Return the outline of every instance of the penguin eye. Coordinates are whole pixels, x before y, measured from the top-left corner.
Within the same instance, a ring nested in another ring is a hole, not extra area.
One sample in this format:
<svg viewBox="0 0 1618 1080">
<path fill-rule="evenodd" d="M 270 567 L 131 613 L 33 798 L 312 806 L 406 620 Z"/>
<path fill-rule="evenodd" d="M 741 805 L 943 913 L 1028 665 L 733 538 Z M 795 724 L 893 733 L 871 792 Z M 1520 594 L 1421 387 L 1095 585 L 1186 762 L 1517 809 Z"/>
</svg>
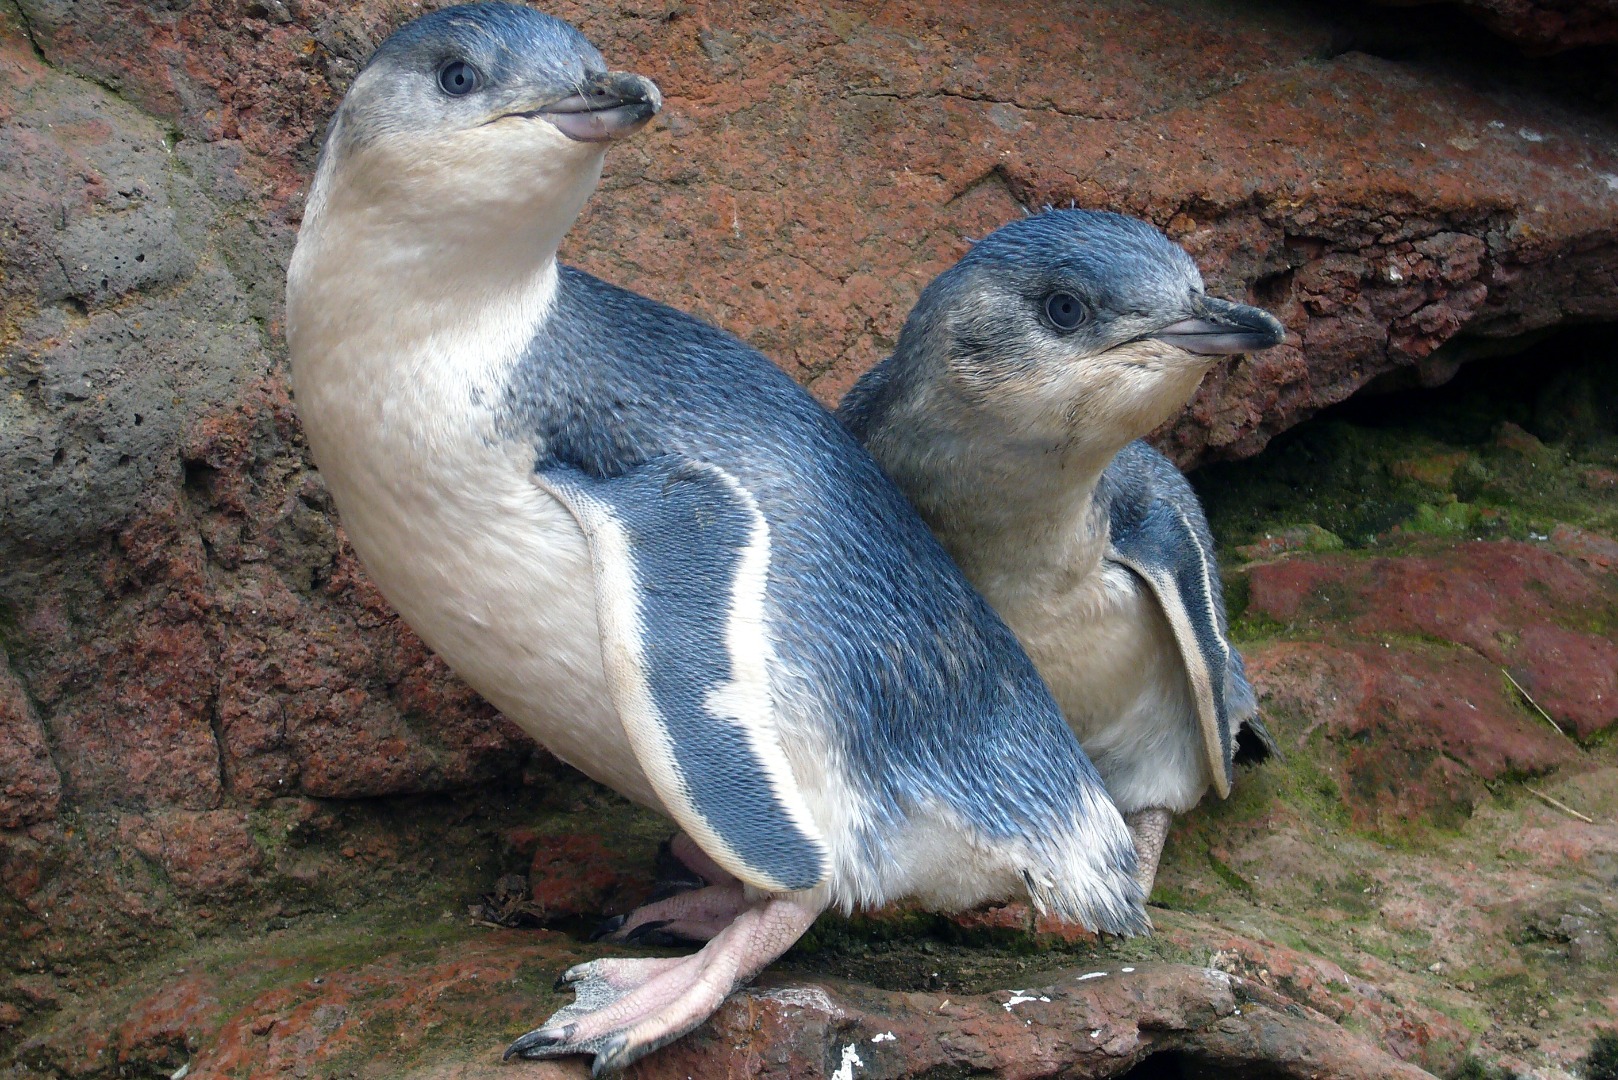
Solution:
<svg viewBox="0 0 1618 1080">
<path fill-rule="evenodd" d="M 1047 318 L 1058 330 L 1069 331 L 1075 329 L 1089 320 L 1089 313 L 1085 306 L 1077 297 L 1070 293 L 1058 291 L 1048 294 L 1044 301 L 1044 310 Z"/>
<path fill-rule="evenodd" d="M 441 65 L 437 74 L 438 85 L 445 94 L 454 97 L 464 96 L 478 89 L 482 83 L 482 75 L 475 67 L 465 61 L 453 60 Z"/>
</svg>

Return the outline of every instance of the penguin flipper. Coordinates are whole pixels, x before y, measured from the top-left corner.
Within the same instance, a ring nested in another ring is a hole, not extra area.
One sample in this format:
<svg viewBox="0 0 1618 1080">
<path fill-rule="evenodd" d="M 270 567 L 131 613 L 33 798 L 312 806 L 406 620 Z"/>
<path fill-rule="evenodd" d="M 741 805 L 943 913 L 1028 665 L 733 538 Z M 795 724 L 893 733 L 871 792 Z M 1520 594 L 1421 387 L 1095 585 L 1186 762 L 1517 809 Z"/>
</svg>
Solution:
<svg viewBox="0 0 1618 1080">
<path fill-rule="evenodd" d="M 560 463 L 540 462 L 535 482 L 567 507 L 587 537 L 591 554 L 604 663 L 611 694 L 639 763 L 670 815 L 715 862 L 747 884 L 776 892 L 812 889 L 827 877 L 830 855 L 780 744 L 770 681 L 771 649 L 765 597 L 771 558 L 769 526 L 751 494 L 725 469 L 669 454 L 602 477 Z"/>
<path fill-rule="evenodd" d="M 1130 569 L 1149 586 L 1172 628 L 1190 682 L 1212 782 L 1221 799 L 1229 795 L 1234 778 L 1231 716 L 1227 694 L 1232 650 L 1225 637 L 1214 553 L 1181 507 L 1164 499 L 1153 499 L 1122 514 L 1115 503 L 1107 558 Z"/>
</svg>

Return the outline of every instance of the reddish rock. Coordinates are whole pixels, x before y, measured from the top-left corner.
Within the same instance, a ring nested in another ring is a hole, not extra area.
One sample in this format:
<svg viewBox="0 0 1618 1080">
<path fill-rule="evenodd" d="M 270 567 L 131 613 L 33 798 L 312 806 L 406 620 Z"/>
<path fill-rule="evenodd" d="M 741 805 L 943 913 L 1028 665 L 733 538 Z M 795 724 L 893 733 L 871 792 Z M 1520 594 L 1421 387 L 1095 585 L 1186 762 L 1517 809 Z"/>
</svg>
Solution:
<svg viewBox="0 0 1618 1080">
<path fill-rule="evenodd" d="M 0 829 L 10 829 L 55 818 L 60 798 L 60 780 L 49 754 L 42 730 L 21 686 L 11 672 L 5 653 L 0 649 Z"/>
<path fill-rule="evenodd" d="M 854 18 L 815 9 L 673 11 L 561 5 L 608 52 L 658 78 L 669 102 L 666 123 L 612 160 L 607 184 L 637 191 L 632 207 L 590 214 L 568 246 L 575 260 L 703 314 L 751 339 L 831 400 L 887 346 L 923 282 L 962 252 L 963 242 L 1030 205 L 1070 201 L 1139 212 L 1172 229 L 1228 292 L 1257 288 L 1293 330 L 1292 344 L 1218 371 L 1170 440 L 1180 458 L 1248 455 L 1273 434 L 1391 367 L 1416 365 L 1454 334 L 1515 335 L 1572 314 L 1589 320 L 1618 313 L 1618 295 L 1610 287 L 1615 217 L 1604 175 L 1618 175 L 1618 138 L 1592 115 L 1571 119 L 1528 101 L 1487 95 L 1425 67 L 1352 53 L 1321 61 L 1335 28 L 1263 13 L 1117 3 L 1084 9 L 1052 26 L 1038 5 L 987 10 L 923 3 Z M 53 61 L 109 82 L 204 144 L 230 143 L 271 208 L 292 213 L 326 111 L 391 17 L 381 6 L 305 5 L 287 22 L 222 17 L 211 3 L 172 13 L 118 0 L 39 12 L 34 37 Z M 136 52 L 120 47 L 127 34 L 160 44 Z"/>
<path fill-rule="evenodd" d="M 227 810 L 202 811 L 172 810 L 149 816 L 128 816 L 120 822 L 120 841 L 160 865 L 168 878 L 181 892 L 198 898 L 240 896 L 251 889 L 256 872 L 265 864 L 264 853 L 253 840 L 245 813 Z"/>
<path fill-rule="evenodd" d="M 1320 632 L 1328 625 L 1367 639 L 1420 635 L 1453 642 L 1474 651 L 1496 668 L 1504 667 L 1562 727 L 1588 737 L 1618 722 L 1618 645 L 1609 634 L 1590 631 L 1590 623 L 1618 624 L 1618 576 L 1586 558 L 1583 564 L 1543 545 L 1504 541 L 1464 543 L 1442 553 L 1370 558 L 1348 556 L 1282 560 L 1249 568 L 1249 611 L 1297 628 Z M 1591 540 L 1583 545 L 1585 552 L 1605 549 Z"/>
<path fill-rule="evenodd" d="M 607 916 L 624 913 L 645 902 L 654 891 L 653 864 L 643 849 L 622 846 L 620 837 L 603 838 L 589 833 L 540 833 L 529 872 L 530 899 L 538 917 L 545 921 L 580 919 L 592 924 Z"/>
<path fill-rule="evenodd" d="M 0 5 L 0 490 L 0 619 L 22 708 L 0 704 L 0 941 L 32 967 L 1 977 L 0 996 L 42 1015 L 119 963 L 219 922 L 262 919 L 272 903 L 346 905 L 411 868 L 473 865 L 476 827 L 426 828 L 412 817 L 464 813 L 464 802 L 394 802 L 503 782 L 550 786 L 563 774 L 431 657 L 363 577 L 306 455 L 282 373 L 281 280 L 321 130 L 364 55 L 408 11 L 396 3 L 147 4 L 129 0 Z M 611 156 L 602 193 L 567 244 L 569 259 L 745 335 L 830 402 L 888 348 L 919 289 L 979 235 L 1031 205 L 1072 201 L 1150 216 L 1198 255 L 1216 292 L 1259 299 L 1288 321 L 1288 345 L 1220 368 L 1165 442 L 1181 460 L 1253 453 L 1273 434 L 1396 367 L 1437 381 L 1453 363 L 1432 352 L 1461 332 L 1490 338 L 1618 316 L 1618 137 L 1609 118 L 1533 95 L 1503 96 L 1437 66 L 1337 52 L 1334 13 L 1111 0 L 1050 17 L 1045 5 L 703 6 L 561 3 L 619 66 L 649 72 L 667 92 L 666 118 Z M 1589 629 L 1511 610 L 1499 654 L 1533 695 L 1585 733 L 1611 721 Z M 1420 742 L 1391 759 L 1459 798 L 1499 762 L 1540 762 L 1528 744 L 1495 745 L 1492 712 L 1482 748 L 1455 772 Z M 1387 674 L 1451 694 L 1482 692 L 1479 672 L 1441 666 Z M 298 1047 L 346 1037 L 338 1001 L 299 1014 Z M 1362 760 L 1365 806 L 1401 805 L 1378 761 Z M 280 1031 L 273 1001 L 242 1023 L 242 1047 Z M 170 1025 L 150 1039 L 177 1069 Z M 523 812 L 500 808 L 486 829 L 509 830 Z M 1373 704 L 1403 687 L 1368 676 Z M 554 897 L 582 910 L 603 892 Z"/>
<path fill-rule="evenodd" d="M 200 810 L 217 806 L 222 796 L 217 747 L 210 724 L 214 651 L 207 628 L 196 621 L 163 621 L 138 627 L 127 637 L 101 638 L 85 644 L 59 676 L 73 681 L 50 686 L 52 709 L 48 716 L 65 782 L 78 801 L 138 805 L 148 802 Z M 68 700 L 53 700 L 59 688 Z"/>
<path fill-rule="evenodd" d="M 1618 541 L 1566 524 L 1559 524 L 1553 527 L 1549 538 L 1555 548 L 1580 560 L 1595 570 L 1605 572 L 1618 572 Z M 1618 481 L 1617 473 L 1614 481 Z"/>
<path fill-rule="evenodd" d="M 1339 779 L 1343 799 L 1359 824 L 1396 830 L 1402 822 L 1454 821 L 1458 811 L 1463 818 L 1484 793 L 1482 782 L 1510 774 L 1542 772 L 1578 757 L 1574 746 L 1509 701 L 1498 667 L 1465 650 L 1400 642 L 1396 647 L 1365 643 L 1340 645 L 1310 642 L 1277 642 L 1248 650 L 1248 669 L 1266 712 L 1283 718 L 1300 743 L 1318 729 L 1340 747 L 1344 770 Z"/>
<path fill-rule="evenodd" d="M 1008 1078 L 1120 1076 L 1157 1052 L 1171 1052 L 1203 1069 L 1264 1069 L 1267 1076 L 1335 1080 L 1428 1076 L 1347 1032 L 1313 1010 L 1252 980 L 1205 968 L 1162 964 L 1110 965 L 1033 979 L 1024 989 L 949 996 L 876 990 L 773 971 L 756 987 L 738 993 L 701 1029 L 632 1066 L 627 1075 L 640 1080 L 704 1077 L 794 1078 L 863 1075 L 903 1080 L 966 1070 Z M 545 976 L 578 960 L 578 949 L 557 934 L 494 932 L 410 949 L 385 950 L 371 961 L 326 969 L 316 978 L 272 956 L 250 958 L 219 972 L 181 972 L 157 988 L 126 988 L 83 1002 L 70 1018 L 28 1043 L 23 1057 L 71 1077 L 117 1068 L 171 1069 L 189 1061 L 192 1075 L 322 1073 L 362 1064 L 363 1074 L 432 1077 L 583 1077 L 583 1059 L 511 1065 L 498 1061 L 502 1046 L 559 1004 Z"/>
<path fill-rule="evenodd" d="M 1299 1002 L 1338 1023 L 1375 1034 L 1376 1040 L 1403 1061 L 1420 1062 L 1446 1075 L 1458 1067 L 1471 1035 L 1463 1025 L 1438 1010 L 1392 1000 L 1389 994 L 1365 978 L 1352 974 L 1330 960 L 1302 953 L 1272 941 L 1259 941 L 1235 934 L 1222 935 L 1206 925 L 1166 926 L 1161 933 L 1190 947 L 1214 949 L 1211 966 Z"/>
</svg>

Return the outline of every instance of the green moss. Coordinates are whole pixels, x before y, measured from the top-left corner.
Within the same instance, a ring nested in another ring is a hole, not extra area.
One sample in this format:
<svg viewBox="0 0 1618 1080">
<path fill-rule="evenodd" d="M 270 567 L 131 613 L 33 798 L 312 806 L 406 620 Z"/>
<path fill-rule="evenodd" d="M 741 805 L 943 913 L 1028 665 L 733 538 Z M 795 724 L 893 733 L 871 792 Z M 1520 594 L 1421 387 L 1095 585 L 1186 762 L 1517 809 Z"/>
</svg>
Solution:
<svg viewBox="0 0 1618 1080">
<path fill-rule="evenodd" d="M 1544 367 L 1516 358 L 1470 364 L 1449 387 L 1349 402 L 1278 437 L 1266 453 L 1251 461 L 1206 466 L 1193 475 L 1227 562 L 1233 561 L 1235 548 L 1289 532 L 1334 537 L 1352 549 L 1385 545 L 1410 535 L 1529 539 L 1562 522 L 1608 534 L 1618 532 L 1618 497 L 1586 481 L 1591 468 L 1610 468 L 1618 458 L 1618 437 L 1610 427 L 1615 378 L 1599 343 L 1582 352 L 1564 347 L 1552 355 L 1580 357 L 1547 380 Z"/>
<path fill-rule="evenodd" d="M 1475 1055 L 1469 1054 L 1462 1061 L 1460 1067 L 1448 1075 L 1447 1080 L 1516 1080 L 1516 1074 L 1508 1069 L 1487 1062 Z"/>
<path fill-rule="evenodd" d="M 1256 895 L 1256 891 L 1253 885 L 1218 857 L 1210 847 L 1205 854 L 1209 865 L 1217 877 L 1229 887 L 1250 898 Z"/>
<path fill-rule="evenodd" d="M 1618 1080 L 1618 1029 L 1598 1034 L 1582 1064 L 1582 1069 L 1585 1080 Z"/>
</svg>

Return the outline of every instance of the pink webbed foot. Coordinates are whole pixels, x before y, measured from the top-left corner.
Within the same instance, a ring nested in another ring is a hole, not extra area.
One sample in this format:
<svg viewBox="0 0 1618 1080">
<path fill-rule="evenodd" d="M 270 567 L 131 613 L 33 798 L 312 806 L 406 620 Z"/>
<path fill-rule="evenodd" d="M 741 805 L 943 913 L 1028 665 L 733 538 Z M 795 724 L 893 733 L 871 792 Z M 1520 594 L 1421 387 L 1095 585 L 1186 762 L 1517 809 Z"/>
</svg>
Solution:
<svg viewBox="0 0 1618 1080">
<path fill-rule="evenodd" d="M 658 861 L 670 867 L 660 874 L 668 887 L 654 900 L 625 915 L 605 920 L 590 939 L 629 943 L 640 942 L 656 945 L 672 945 L 708 942 L 728 925 L 749 905 L 739 881 L 706 855 L 684 832 L 676 834 L 664 846 Z"/>
<path fill-rule="evenodd" d="M 749 906 L 744 886 L 735 880 L 727 884 L 709 886 L 681 893 L 639 907 L 604 933 L 598 933 L 598 939 L 626 943 L 642 942 L 655 945 L 671 945 L 708 942 L 727 927 Z"/>
<path fill-rule="evenodd" d="M 640 1057 L 688 1033 L 708 1018 L 734 989 L 748 982 L 790 947 L 811 925 L 821 909 L 795 900 L 769 897 L 747 906 L 700 951 L 684 958 L 652 959 L 604 959 L 581 964 L 565 973 L 560 981 L 575 990 L 575 1001 L 554 1014 L 544 1025 L 520 1037 L 507 1050 L 504 1057 L 545 1058 L 576 1054 L 593 1054 L 592 1076 L 599 1077 L 621 1069 Z"/>
</svg>

